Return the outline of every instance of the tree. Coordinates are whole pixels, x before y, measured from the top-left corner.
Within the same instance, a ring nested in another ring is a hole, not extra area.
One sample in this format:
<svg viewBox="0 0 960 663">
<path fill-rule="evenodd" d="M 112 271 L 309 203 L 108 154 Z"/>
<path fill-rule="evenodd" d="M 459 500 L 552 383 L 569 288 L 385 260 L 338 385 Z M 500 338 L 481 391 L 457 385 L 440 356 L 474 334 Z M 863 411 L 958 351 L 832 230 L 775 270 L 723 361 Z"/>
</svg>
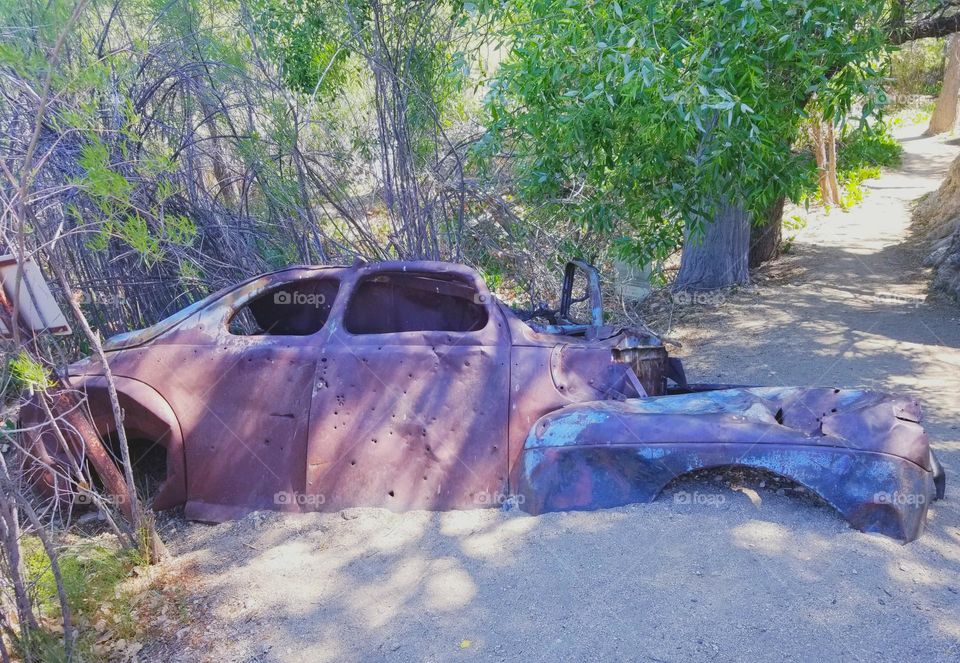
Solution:
<svg viewBox="0 0 960 663">
<path fill-rule="evenodd" d="M 810 123 L 810 137 L 817 168 L 818 182 L 823 204 L 827 206 L 839 206 L 842 202 L 837 173 L 837 160 L 836 137 L 832 119 L 823 123 L 820 119 L 816 119 Z"/>
<path fill-rule="evenodd" d="M 644 263 L 662 259 L 684 244 L 678 287 L 713 288 L 747 281 L 750 222 L 764 219 L 781 196 L 795 192 L 802 166 L 791 148 L 801 129 L 808 101 L 815 96 L 823 118 L 845 117 L 855 97 L 865 98 L 864 115 L 871 113 L 882 76 L 875 62 L 889 36 L 879 27 L 885 14 L 882 4 L 863 0 L 841 3 L 824 0 L 785 3 L 768 0 L 746 3 L 649 0 L 627 3 L 614 1 L 512 0 L 501 17 L 512 47 L 489 94 L 492 148 L 509 148 L 519 160 L 521 192 L 526 197 L 567 210 L 586 224 L 619 237 L 618 246 L 625 257 Z"/>
<path fill-rule="evenodd" d="M 960 36 L 954 34 L 947 39 L 944 50 L 945 65 L 942 86 L 932 114 L 930 122 L 924 135 L 935 135 L 951 131 L 956 124 L 957 116 L 958 94 L 960 94 Z"/>
</svg>

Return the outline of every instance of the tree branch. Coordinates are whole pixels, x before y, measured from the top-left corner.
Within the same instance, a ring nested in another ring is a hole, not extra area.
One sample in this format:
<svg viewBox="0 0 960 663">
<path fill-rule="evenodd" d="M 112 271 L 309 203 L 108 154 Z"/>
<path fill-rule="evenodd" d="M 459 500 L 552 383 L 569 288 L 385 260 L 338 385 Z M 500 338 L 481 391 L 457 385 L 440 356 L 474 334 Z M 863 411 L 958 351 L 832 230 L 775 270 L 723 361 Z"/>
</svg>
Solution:
<svg viewBox="0 0 960 663">
<path fill-rule="evenodd" d="M 945 16 L 941 16 L 927 20 L 923 20 L 894 29 L 891 34 L 891 43 L 899 45 L 911 41 L 924 38 L 944 37 L 960 31 L 960 12 Z"/>
</svg>

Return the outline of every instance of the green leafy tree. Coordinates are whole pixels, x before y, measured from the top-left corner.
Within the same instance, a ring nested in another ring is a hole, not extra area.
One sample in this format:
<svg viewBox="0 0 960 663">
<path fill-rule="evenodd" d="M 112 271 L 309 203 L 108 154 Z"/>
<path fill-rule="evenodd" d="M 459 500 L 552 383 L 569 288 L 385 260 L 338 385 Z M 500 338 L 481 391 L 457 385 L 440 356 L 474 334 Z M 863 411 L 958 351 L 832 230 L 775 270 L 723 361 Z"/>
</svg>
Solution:
<svg viewBox="0 0 960 663">
<path fill-rule="evenodd" d="M 887 42 L 884 4 L 861 0 L 840 3 L 832 0 L 639 0 L 634 2 L 563 0 L 509 1 L 497 8 L 510 49 L 489 92 L 490 144 L 495 150 L 508 145 L 519 159 L 521 191 L 527 197 L 564 209 L 588 225 L 617 236 L 621 254 L 641 263 L 662 260 L 684 242 L 684 253 L 677 285 L 697 289 L 746 282 L 750 220 L 758 220 L 781 195 L 795 193 L 803 177 L 804 164 L 791 150 L 809 107 L 829 118 L 845 118 L 856 100 L 864 100 L 862 114 L 870 114 L 881 95 L 882 70 L 878 63 Z"/>
</svg>

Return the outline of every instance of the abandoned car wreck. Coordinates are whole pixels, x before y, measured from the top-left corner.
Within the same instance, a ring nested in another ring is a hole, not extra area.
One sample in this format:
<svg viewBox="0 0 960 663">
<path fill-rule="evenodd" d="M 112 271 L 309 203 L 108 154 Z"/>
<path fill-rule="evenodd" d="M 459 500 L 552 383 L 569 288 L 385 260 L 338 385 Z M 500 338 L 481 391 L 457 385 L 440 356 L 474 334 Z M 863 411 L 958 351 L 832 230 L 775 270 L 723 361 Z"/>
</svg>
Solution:
<svg viewBox="0 0 960 663">
<path fill-rule="evenodd" d="M 922 428 L 920 406 L 908 397 L 851 389 L 687 384 L 682 367 L 652 334 L 604 325 L 597 270 L 580 262 L 568 264 L 559 309 L 519 314 L 492 296 L 479 275 L 465 266 L 433 262 L 388 262 L 347 267 L 292 267 L 252 279 L 203 299 L 153 326 L 113 337 L 106 345 L 129 436 L 165 449 L 165 476 L 152 501 L 155 510 L 184 505 L 187 518 L 218 522 L 263 509 L 333 511 L 356 506 L 440 510 L 488 507 L 511 495 L 530 514 L 561 510 L 587 510 L 653 500 L 674 478 L 696 470 L 727 466 L 758 468 L 797 482 L 830 503 L 854 528 L 910 541 L 922 533 L 930 501 L 944 496 L 944 476 Z M 102 437 L 114 427 L 102 367 L 89 358 L 69 367 L 69 384 L 86 393 L 93 421 Z M 58 459 L 57 442 L 46 432 L 31 439 L 38 455 Z M 41 477 L 45 490 L 58 490 L 54 476 Z"/>
</svg>

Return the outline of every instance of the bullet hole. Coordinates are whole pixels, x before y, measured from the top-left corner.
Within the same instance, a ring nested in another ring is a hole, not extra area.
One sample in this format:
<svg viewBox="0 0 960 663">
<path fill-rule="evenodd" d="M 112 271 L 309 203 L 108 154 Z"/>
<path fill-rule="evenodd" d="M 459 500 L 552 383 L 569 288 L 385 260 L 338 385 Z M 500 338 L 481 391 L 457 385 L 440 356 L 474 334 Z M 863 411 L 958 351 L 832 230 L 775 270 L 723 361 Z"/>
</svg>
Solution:
<svg viewBox="0 0 960 663">
<path fill-rule="evenodd" d="M 395 494 L 394 490 L 390 490 L 388 493 L 388 494 L 390 497 L 394 497 L 395 495 Z"/>
<path fill-rule="evenodd" d="M 355 466 L 356 465 L 356 461 L 355 460 L 351 460 L 350 463 L 351 466 Z"/>
</svg>

